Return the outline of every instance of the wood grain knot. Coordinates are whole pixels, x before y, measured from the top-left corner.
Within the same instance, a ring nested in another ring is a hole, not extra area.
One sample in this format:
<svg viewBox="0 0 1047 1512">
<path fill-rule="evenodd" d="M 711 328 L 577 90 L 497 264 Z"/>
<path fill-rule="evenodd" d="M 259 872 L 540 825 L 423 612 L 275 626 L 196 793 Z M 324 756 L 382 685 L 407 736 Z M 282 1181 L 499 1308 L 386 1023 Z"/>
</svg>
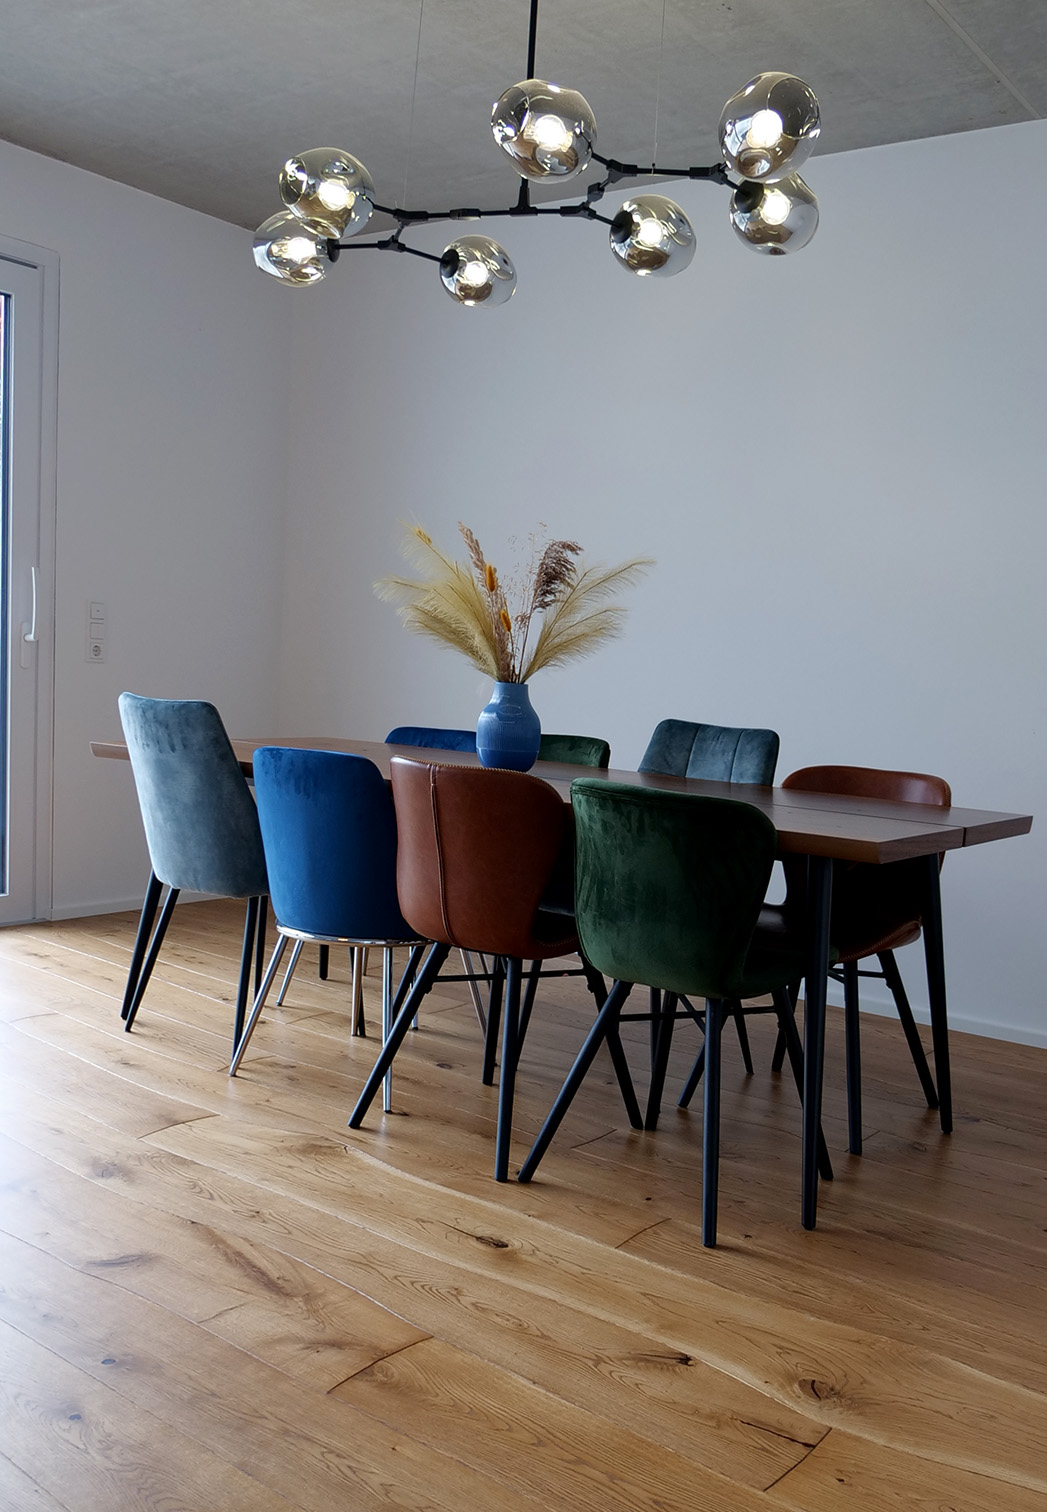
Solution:
<svg viewBox="0 0 1047 1512">
<path fill-rule="evenodd" d="M 824 1401 L 839 1398 L 840 1392 L 834 1384 L 816 1379 L 811 1379 L 802 1383 L 803 1389 L 811 1395 L 815 1400 Z"/>
<path fill-rule="evenodd" d="M 473 1235 L 478 1243 L 496 1249 L 507 1249 L 510 1247 L 509 1242 L 493 1236 L 483 1235 Z"/>
</svg>

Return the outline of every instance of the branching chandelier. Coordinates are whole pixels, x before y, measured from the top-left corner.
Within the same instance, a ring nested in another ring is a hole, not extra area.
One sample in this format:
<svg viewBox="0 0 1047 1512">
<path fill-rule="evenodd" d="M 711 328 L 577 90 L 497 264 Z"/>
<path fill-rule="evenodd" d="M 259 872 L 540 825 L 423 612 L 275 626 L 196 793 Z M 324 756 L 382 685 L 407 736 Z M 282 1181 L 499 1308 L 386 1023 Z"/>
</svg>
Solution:
<svg viewBox="0 0 1047 1512">
<path fill-rule="evenodd" d="M 809 156 L 820 132 L 819 102 L 803 80 L 781 72 L 761 72 L 725 103 L 718 128 L 723 161 L 677 169 L 626 163 L 596 152 L 596 122 L 591 107 L 580 93 L 534 77 L 538 0 L 531 0 L 527 78 L 507 89 L 492 106 L 492 135 L 522 179 L 516 203 L 505 209 L 455 208 L 444 211 L 412 210 L 378 203 L 371 175 L 360 161 L 341 149 L 315 148 L 288 159 L 279 176 L 279 190 L 286 209 L 266 220 L 254 236 L 254 257 L 259 268 L 288 284 L 305 287 L 321 281 L 342 251 L 368 248 L 400 252 L 437 263 L 442 286 L 458 304 L 469 307 L 504 305 L 516 288 L 516 271 L 503 247 L 486 235 L 458 235 L 439 256 L 406 244 L 403 237 L 411 228 L 433 222 L 545 215 L 580 218 L 609 226 L 610 248 L 620 266 L 639 276 L 669 277 L 688 267 L 695 249 L 694 230 L 679 204 L 657 193 L 632 194 L 612 218 L 595 209 L 605 193 L 621 180 L 651 177 L 708 181 L 731 190 L 730 224 L 746 246 L 776 256 L 806 246 L 818 226 L 817 199 L 797 172 Z M 592 161 L 605 171 L 576 202 L 536 206 L 530 200 L 531 182 L 560 184 L 584 172 Z M 376 241 L 345 241 L 363 231 L 375 210 L 395 221 L 397 229 Z"/>
</svg>

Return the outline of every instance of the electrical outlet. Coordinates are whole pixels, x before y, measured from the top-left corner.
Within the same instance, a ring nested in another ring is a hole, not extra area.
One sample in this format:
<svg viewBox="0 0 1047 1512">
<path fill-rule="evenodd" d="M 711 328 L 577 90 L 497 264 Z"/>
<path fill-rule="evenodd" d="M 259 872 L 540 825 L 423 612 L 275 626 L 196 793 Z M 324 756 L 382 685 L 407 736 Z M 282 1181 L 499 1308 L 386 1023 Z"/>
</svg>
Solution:
<svg viewBox="0 0 1047 1512">
<path fill-rule="evenodd" d="M 103 663 L 106 659 L 106 604 L 101 601 L 89 601 L 87 608 L 88 615 L 87 626 L 86 657 L 87 662 Z"/>
</svg>

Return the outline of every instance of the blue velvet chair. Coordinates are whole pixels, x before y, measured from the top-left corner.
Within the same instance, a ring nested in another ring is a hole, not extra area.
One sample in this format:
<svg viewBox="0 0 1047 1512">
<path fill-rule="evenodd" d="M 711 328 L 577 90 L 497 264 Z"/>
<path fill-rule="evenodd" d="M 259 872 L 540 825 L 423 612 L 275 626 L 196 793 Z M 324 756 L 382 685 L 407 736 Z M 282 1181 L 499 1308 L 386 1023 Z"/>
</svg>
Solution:
<svg viewBox="0 0 1047 1512">
<path fill-rule="evenodd" d="M 289 939 L 297 952 L 305 941 L 383 948 L 383 1027 L 386 1035 L 421 961 L 426 943 L 408 926 L 399 908 L 396 885 L 397 827 L 391 794 L 378 768 L 366 758 L 346 753 L 262 746 L 254 754 L 254 781 L 278 940 L 242 1036 L 235 1048 L 229 1074 L 235 1075 L 262 1011 Z M 393 947 L 406 945 L 411 953 L 397 993 L 393 992 Z M 385 1080 L 385 1110 L 391 1106 L 391 1073 Z"/>
<path fill-rule="evenodd" d="M 146 698 L 126 692 L 119 697 L 119 709 L 133 771 L 152 868 L 139 925 L 121 1011 L 125 1030 L 131 1030 L 180 892 L 188 890 L 248 900 L 234 1024 L 234 1046 L 241 1033 L 249 994 L 252 951 L 256 960 L 256 976 L 263 957 L 268 886 L 264 853 L 255 804 L 216 707 L 204 701 Z"/>
<path fill-rule="evenodd" d="M 769 786 L 773 784 L 780 743 L 778 734 L 770 729 L 725 727 L 666 718 L 657 725 L 638 768 L 642 772 L 654 772 L 709 780 Z M 743 1017 L 735 1015 L 735 1024 L 746 1070 L 750 1076 L 753 1072 L 751 1052 Z M 688 1082 L 692 1094 L 701 1071 L 704 1056 L 701 1051 Z M 685 997 L 682 1001 L 685 1013 L 695 1014 Z M 652 1035 L 657 1021 L 655 1017 L 652 1021 Z"/>
<path fill-rule="evenodd" d="M 436 749 L 476 752 L 476 729 L 471 730 L 405 725 L 392 729 L 385 739 L 385 743 Z"/>
</svg>

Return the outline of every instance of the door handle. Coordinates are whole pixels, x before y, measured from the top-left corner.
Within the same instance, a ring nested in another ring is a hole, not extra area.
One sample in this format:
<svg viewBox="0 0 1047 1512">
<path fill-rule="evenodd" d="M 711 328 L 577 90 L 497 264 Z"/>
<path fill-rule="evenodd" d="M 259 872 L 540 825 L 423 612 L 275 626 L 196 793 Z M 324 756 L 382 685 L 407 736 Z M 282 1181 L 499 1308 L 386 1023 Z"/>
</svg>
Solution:
<svg viewBox="0 0 1047 1512">
<path fill-rule="evenodd" d="M 34 564 L 31 568 L 32 599 L 31 604 L 31 618 L 22 624 L 22 643 L 20 649 L 20 664 L 23 669 L 28 669 L 31 664 L 31 652 L 29 647 L 38 641 L 37 624 L 38 589 L 37 574 L 37 568 Z"/>
</svg>

